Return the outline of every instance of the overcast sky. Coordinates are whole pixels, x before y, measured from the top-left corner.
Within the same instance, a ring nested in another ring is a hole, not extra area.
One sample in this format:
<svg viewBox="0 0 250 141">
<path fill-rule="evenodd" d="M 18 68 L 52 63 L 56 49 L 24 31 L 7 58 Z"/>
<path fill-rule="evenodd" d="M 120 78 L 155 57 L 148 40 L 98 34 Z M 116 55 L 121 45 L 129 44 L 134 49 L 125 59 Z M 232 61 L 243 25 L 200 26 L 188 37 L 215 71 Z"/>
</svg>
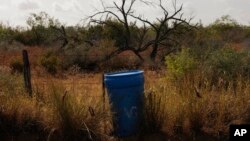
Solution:
<svg viewBox="0 0 250 141">
<path fill-rule="evenodd" d="M 78 23 L 87 16 L 93 14 L 95 11 L 95 9 L 101 9 L 101 5 L 100 0 L 0 0 L 0 22 L 7 23 L 12 26 L 18 26 L 16 25 L 26 26 L 26 19 L 29 17 L 30 13 L 37 13 L 41 11 L 46 11 L 49 15 L 58 19 L 62 22 L 68 25 L 73 25 Z M 223 15 L 231 15 L 231 17 L 237 20 L 240 24 L 250 25 L 250 0 L 177 0 L 178 3 L 184 5 L 185 16 L 190 18 L 190 16 L 194 17 L 194 22 L 201 20 L 203 24 L 208 24 L 212 22 Z M 141 4 L 136 4 L 134 8 L 137 12 L 137 14 L 142 14 L 150 20 L 151 20 L 160 15 L 161 11 L 153 7 L 149 8 L 145 5 Z M 110 0 L 104 0 L 107 4 L 114 0 Z M 157 3 L 157 0 L 153 1 Z M 115 0 L 114 1 L 121 1 L 119 0 Z M 172 7 L 170 4 L 168 6 Z"/>
</svg>

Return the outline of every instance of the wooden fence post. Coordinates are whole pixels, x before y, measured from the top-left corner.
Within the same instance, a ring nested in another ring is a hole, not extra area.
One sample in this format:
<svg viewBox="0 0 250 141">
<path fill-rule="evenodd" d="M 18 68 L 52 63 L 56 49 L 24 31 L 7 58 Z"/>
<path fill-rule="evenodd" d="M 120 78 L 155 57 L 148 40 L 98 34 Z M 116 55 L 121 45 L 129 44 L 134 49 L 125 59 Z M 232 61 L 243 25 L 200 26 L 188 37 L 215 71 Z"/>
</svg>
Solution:
<svg viewBox="0 0 250 141">
<path fill-rule="evenodd" d="M 104 74 L 103 72 L 102 75 L 102 90 L 103 104 L 103 110 L 105 113 L 105 109 L 106 105 L 105 107 L 106 103 L 105 105 L 106 101 L 106 100 L 105 96 L 106 98 L 105 88 L 104 75 Z"/>
<path fill-rule="evenodd" d="M 23 65 L 24 63 L 23 68 L 24 81 L 25 87 L 26 89 L 29 94 L 29 96 L 33 97 L 32 96 L 32 92 L 31 77 L 30 66 L 28 54 L 27 50 L 23 50 L 22 52 L 23 58 Z"/>
<path fill-rule="evenodd" d="M 103 104 L 103 113 L 107 112 L 106 109 L 106 97 L 105 84 L 104 79 L 105 81 L 104 71 L 102 74 L 102 90 Z M 107 129 L 107 124 L 105 121 L 104 126 L 104 131 L 108 130 Z"/>
</svg>

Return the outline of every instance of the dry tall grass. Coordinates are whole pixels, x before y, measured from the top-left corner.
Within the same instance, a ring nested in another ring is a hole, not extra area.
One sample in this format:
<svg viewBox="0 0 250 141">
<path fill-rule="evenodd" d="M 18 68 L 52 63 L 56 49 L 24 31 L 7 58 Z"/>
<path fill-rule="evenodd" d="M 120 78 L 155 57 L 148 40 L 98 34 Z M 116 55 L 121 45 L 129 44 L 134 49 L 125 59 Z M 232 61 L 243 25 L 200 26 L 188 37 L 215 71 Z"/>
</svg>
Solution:
<svg viewBox="0 0 250 141">
<path fill-rule="evenodd" d="M 45 140 L 116 140 L 111 135 L 112 128 L 111 126 L 111 115 L 109 111 L 103 111 L 101 93 L 101 79 L 100 74 L 89 77 L 84 77 L 86 82 L 100 82 L 99 86 L 84 85 L 76 86 L 80 83 L 70 83 L 74 80 L 77 82 L 79 79 L 61 78 L 50 78 L 45 88 L 40 87 L 39 83 L 39 78 L 33 79 L 34 93 L 34 98 L 28 97 L 23 88 L 22 76 L 16 75 L 11 75 L 10 73 L 1 71 L 0 74 L 0 129 L 1 133 L 11 134 L 24 133 L 32 133 L 36 134 Z M 250 85 L 249 81 L 243 81 L 239 78 L 237 82 L 236 94 L 232 83 L 227 89 L 221 88 L 207 88 L 205 87 L 195 88 L 199 81 L 190 81 L 191 78 L 178 82 L 169 81 L 163 73 L 151 72 L 145 72 L 145 113 L 142 133 L 146 134 L 163 132 L 170 137 L 189 137 L 193 141 L 197 135 L 204 134 L 224 139 L 228 134 L 228 129 L 230 124 L 250 123 Z M 73 85 L 75 89 L 70 88 L 65 81 Z M 78 74 L 73 77 L 79 77 L 83 74 Z"/>
<path fill-rule="evenodd" d="M 249 80 L 242 81 L 242 79 L 237 79 L 237 85 L 236 90 L 234 82 L 230 83 L 228 88 L 224 90 L 224 87 L 215 87 L 211 89 L 207 87 L 203 87 L 197 88 L 199 81 L 194 80 L 186 79 L 180 82 L 172 82 L 165 78 L 161 78 L 156 81 L 151 81 L 155 79 L 148 79 L 146 86 L 148 92 L 146 93 L 149 98 L 151 98 L 146 101 L 150 102 L 149 109 L 150 118 L 149 122 L 153 122 L 151 123 L 151 127 L 155 127 L 173 137 L 183 136 L 193 138 L 190 140 L 195 140 L 195 135 L 202 134 L 212 136 L 224 139 L 228 136 L 229 132 L 229 124 L 235 124 L 250 123 L 250 84 Z M 154 101 L 152 103 L 152 96 Z M 195 79 L 194 77 L 191 78 Z"/>
<path fill-rule="evenodd" d="M 44 140 L 105 140 L 110 139 L 108 131 L 113 129 L 110 126 L 111 116 L 109 111 L 103 111 L 101 98 L 96 96 L 90 97 L 89 96 L 85 97 L 84 93 L 72 95 L 71 91 L 66 91 L 63 85 L 59 82 L 54 83 L 53 80 L 48 84 L 48 89 L 42 89 L 34 88 L 34 96 L 31 98 L 27 96 L 26 92 L 22 89 L 23 85 L 21 76 L 13 76 L 7 73 L 1 72 L 0 85 L 1 89 L 0 110 L 0 129 L 1 133 L 6 135 L 11 134 L 11 135 L 28 133 L 32 133 L 36 134 L 41 133 L 38 138 L 44 138 Z M 110 130 L 104 130 L 104 127 Z"/>
</svg>

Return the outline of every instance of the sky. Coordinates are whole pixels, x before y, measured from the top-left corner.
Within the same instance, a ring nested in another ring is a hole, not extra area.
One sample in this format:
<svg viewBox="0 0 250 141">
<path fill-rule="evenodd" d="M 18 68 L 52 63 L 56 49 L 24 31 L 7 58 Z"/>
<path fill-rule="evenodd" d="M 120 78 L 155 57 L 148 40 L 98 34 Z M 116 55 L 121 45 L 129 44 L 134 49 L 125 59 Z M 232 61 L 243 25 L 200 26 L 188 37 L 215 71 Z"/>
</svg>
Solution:
<svg viewBox="0 0 250 141">
<path fill-rule="evenodd" d="M 27 26 L 26 21 L 31 13 L 37 13 L 43 11 L 47 13 L 51 16 L 57 18 L 61 22 L 67 25 L 72 25 L 79 24 L 84 19 L 88 16 L 91 15 L 97 11 L 102 9 L 102 5 L 100 0 L 0 0 L 0 22 L 7 24 L 11 26 Z M 183 4 L 183 11 L 186 18 L 194 17 L 193 22 L 197 22 L 202 21 L 203 24 L 207 25 L 213 22 L 218 18 L 224 15 L 230 15 L 233 19 L 237 20 L 241 24 L 250 25 L 250 0 L 177 0 L 177 5 Z M 162 11 L 154 6 L 148 6 L 144 4 L 136 3 L 134 7 L 137 15 L 142 15 L 149 20 L 153 20 L 162 15 Z M 104 0 L 105 5 L 109 5 L 113 1 L 121 1 L 119 0 Z M 173 2 L 163 3 L 171 11 L 172 3 Z M 159 0 L 151 0 L 156 4 Z"/>
</svg>

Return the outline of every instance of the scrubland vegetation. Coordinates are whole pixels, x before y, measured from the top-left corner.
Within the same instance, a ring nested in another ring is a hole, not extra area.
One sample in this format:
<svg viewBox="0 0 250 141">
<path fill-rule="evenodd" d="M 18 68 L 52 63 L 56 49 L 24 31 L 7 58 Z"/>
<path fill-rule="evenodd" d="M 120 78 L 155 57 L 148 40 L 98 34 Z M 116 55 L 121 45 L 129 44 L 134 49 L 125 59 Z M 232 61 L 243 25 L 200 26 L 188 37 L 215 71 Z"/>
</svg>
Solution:
<svg viewBox="0 0 250 141">
<path fill-rule="evenodd" d="M 28 140 L 111 140 L 120 140 L 112 135 L 112 115 L 110 111 L 108 101 L 103 101 L 102 92 L 102 79 L 101 74 L 105 72 L 136 69 L 141 69 L 145 71 L 145 81 L 144 120 L 138 140 L 150 140 L 149 134 L 164 134 L 164 140 L 203 140 L 211 138 L 211 140 L 228 140 L 229 125 L 234 124 L 250 123 L 250 26 L 240 24 L 229 16 L 223 16 L 210 25 L 191 24 L 180 17 L 180 21 L 167 21 L 161 20 L 153 24 L 146 21 L 144 26 L 139 26 L 134 23 L 125 23 L 113 18 L 97 20 L 92 15 L 90 19 L 95 24 L 70 26 L 63 25 L 56 19 L 43 12 L 36 14 L 32 14 L 27 20 L 28 27 L 11 27 L 0 23 L 0 139 L 8 140 L 25 135 L 29 136 Z M 24 87 L 23 76 L 23 63 L 21 53 L 23 49 L 28 50 L 30 59 L 32 75 L 33 97 L 29 97 Z M 139 21 L 144 21 L 141 17 L 132 16 Z"/>
<path fill-rule="evenodd" d="M 182 79 L 174 82 L 171 74 L 160 74 L 153 71 L 145 71 L 146 80 L 145 87 L 145 113 L 142 131 L 142 135 L 156 134 L 160 133 L 165 135 L 169 138 L 179 140 L 182 138 L 189 140 L 196 140 L 196 137 L 200 135 L 212 137 L 216 139 L 226 140 L 228 135 L 228 129 L 230 124 L 236 124 L 249 123 L 250 91 L 249 79 L 239 76 L 233 81 L 228 81 L 228 84 L 221 82 L 221 84 L 212 84 L 212 82 L 204 79 L 203 72 L 195 71 L 195 75 L 189 74 L 182 75 L 177 78 Z M 46 81 L 46 88 L 43 88 L 34 81 L 33 98 L 29 97 L 23 88 L 23 82 L 22 77 L 18 74 L 13 75 L 7 72 L 1 72 L 1 119 L 1 126 L 0 130 L 2 135 L 17 136 L 21 134 L 33 135 L 41 140 L 116 140 L 112 135 L 112 116 L 107 107 L 103 111 L 103 100 L 101 96 L 101 82 L 95 87 L 90 84 L 82 85 L 79 91 L 74 91 L 71 89 L 66 90 L 68 86 L 61 81 L 70 81 L 70 76 L 65 80 L 62 78 L 53 78 L 49 81 Z M 95 74 L 95 77 L 82 77 L 82 79 L 93 82 L 101 79 L 101 75 Z M 79 85 L 76 80 L 75 88 Z M 85 91 L 90 89 L 92 91 Z M 200 83 L 206 83 L 201 85 Z"/>
</svg>

